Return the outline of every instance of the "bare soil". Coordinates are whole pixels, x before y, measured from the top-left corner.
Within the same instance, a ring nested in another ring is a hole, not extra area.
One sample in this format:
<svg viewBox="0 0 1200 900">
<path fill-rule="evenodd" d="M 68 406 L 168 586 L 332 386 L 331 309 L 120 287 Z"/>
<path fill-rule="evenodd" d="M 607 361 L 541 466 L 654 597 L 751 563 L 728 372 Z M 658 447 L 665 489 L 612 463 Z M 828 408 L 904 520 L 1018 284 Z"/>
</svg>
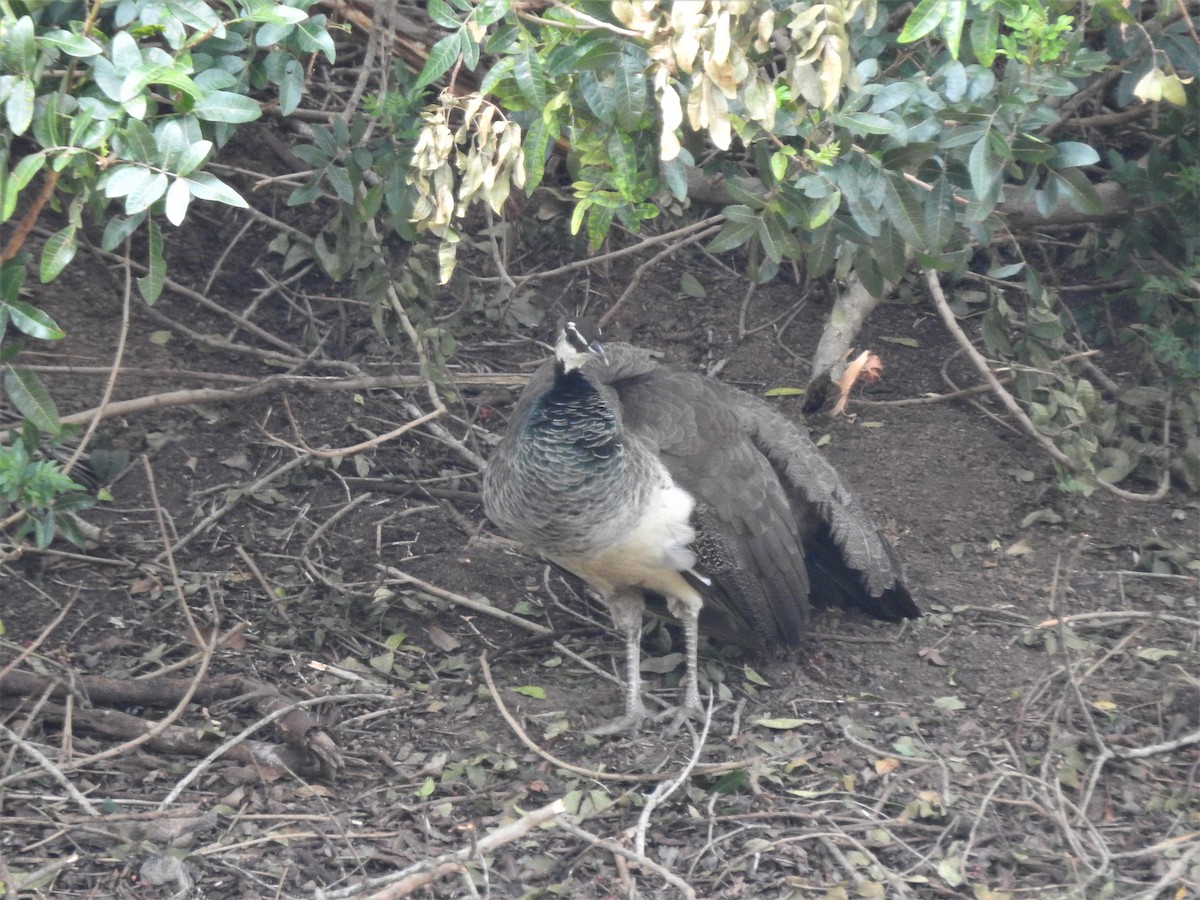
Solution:
<svg viewBox="0 0 1200 900">
<path fill-rule="evenodd" d="M 1200 875 L 1200 696 L 1196 582 L 1166 558 L 1195 550 L 1200 518 L 1195 499 L 1175 493 L 1156 505 L 1060 493 L 1046 459 L 1024 438 L 962 400 L 895 404 L 948 391 L 942 367 L 963 387 L 975 383 L 922 295 L 879 308 L 859 341 L 883 355 L 887 369 L 825 433 L 827 452 L 898 547 L 924 618 L 898 628 L 834 611 L 814 617 L 812 638 L 794 659 L 747 658 L 715 642 L 705 652 L 702 675 L 716 697 L 705 740 L 688 730 L 596 739 L 585 729 L 620 712 L 620 646 L 600 608 L 491 530 L 478 503 L 479 472 L 464 449 L 484 457 L 513 400 L 512 379 L 465 377 L 529 371 L 563 312 L 605 311 L 650 252 L 537 285 L 528 299 L 539 325 L 520 334 L 448 296 L 429 299 L 427 314 L 454 328 L 458 346 L 440 390 L 450 414 L 375 449 L 331 460 L 301 449 L 350 447 L 431 409 L 424 387 L 273 390 L 238 402 L 196 402 L 105 419 L 98 439 L 128 460 L 88 519 L 103 535 L 86 553 L 65 545 L 13 555 L 2 567 L 0 662 L 41 681 L 0 687 L 0 882 L 35 896 L 364 896 L 391 873 L 466 847 L 466 873 L 441 875 L 423 896 L 563 897 L 678 896 L 684 884 L 703 897 L 1194 897 Z M 314 358 L 299 376 L 417 376 L 412 346 L 379 339 L 353 286 L 308 278 L 268 292 L 282 260 L 267 249 L 272 229 L 205 204 L 169 240 L 170 277 L 213 301 L 215 311 L 170 289 L 152 311 L 135 299 L 116 400 L 262 380 L 284 371 L 263 350 Z M 612 333 L 754 392 L 801 385 L 828 306 L 785 280 L 759 289 L 744 309 L 749 336 L 736 339 L 746 283 L 733 261 L 685 251 L 656 267 L 617 317 Z M 52 352 L 31 352 L 65 414 L 98 404 L 122 327 L 122 271 L 93 255 L 37 296 L 69 334 Z M 669 625 L 646 632 L 647 688 L 670 701 L 681 671 Z M 574 813 L 483 854 L 468 851 L 495 828 L 563 797 Z M 246 686 L 274 689 L 282 704 L 311 699 L 302 734 L 283 732 Z M 96 717 L 88 679 L 117 679 L 111 731 Z M 458 594 L 553 630 L 546 636 L 461 605 Z M 191 680 L 210 686 L 237 676 L 236 690 L 178 705 Z M 133 686 L 175 678 L 160 705 L 131 701 Z M 138 727 L 169 720 L 173 731 L 130 748 Z M 257 744 L 256 756 L 202 758 L 226 743 Z M 652 794 L 695 758 L 696 767 L 669 798 Z M 684 270 L 706 286 L 704 299 L 677 289 Z M 467 255 L 466 269 L 492 276 L 489 254 Z M 547 249 L 523 264 L 547 269 L 561 252 Z M 234 323 L 225 312 L 245 317 L 278 343 Z M 480 310 L 494 288 L 472 285 Z M 775 400 L 798 420 L 799 398 Z M 553 240 L 530 224 L 529 243 Z"/>
</svg>

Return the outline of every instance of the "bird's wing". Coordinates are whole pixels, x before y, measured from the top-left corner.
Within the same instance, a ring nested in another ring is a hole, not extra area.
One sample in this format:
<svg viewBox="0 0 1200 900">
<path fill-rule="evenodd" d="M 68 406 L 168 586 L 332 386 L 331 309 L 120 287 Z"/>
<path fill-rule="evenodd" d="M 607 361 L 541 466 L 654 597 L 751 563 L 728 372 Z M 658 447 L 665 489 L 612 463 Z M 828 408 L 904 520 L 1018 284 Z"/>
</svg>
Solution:
<svg viewBox="0 0 1200 900">
<path fill-rule="evenodd" d="M 716 381 L 692 373 L 657 364 L 643 351 L 618 344 L 606 346 L 608 366 L 598 367 L 595 377 L 610 387 L 619 405 L 627 439 L 641 441 L 657 453 L 677 483 L 692 495 L 697 505 L 693 520 L 698 534 L 693 545 L 699 559 L 698 569 L 710 582 L 697 587 L 742 639 L 765 646 L 797 643 L 803 633 L 809 588 L 800 531 L 788 496 L 768 459 L 756 448 L 749 434 L 739 423 Z"/>
<path fill-rule="evenodd" d="M 727 404 L 771 461 L 798 504 L 815 511 L 819 520 L 805 537 L 815 597 L 819 603 L 855 606 L 877 617 L 892 621 L 921 615 L 905 585 L 901 567 L 889 543 L 881 536 L 856 494 L 847 485 L 806 433 L 760 399 L 724 385 L 719 388 L 727 394 Z"/>
</svg>

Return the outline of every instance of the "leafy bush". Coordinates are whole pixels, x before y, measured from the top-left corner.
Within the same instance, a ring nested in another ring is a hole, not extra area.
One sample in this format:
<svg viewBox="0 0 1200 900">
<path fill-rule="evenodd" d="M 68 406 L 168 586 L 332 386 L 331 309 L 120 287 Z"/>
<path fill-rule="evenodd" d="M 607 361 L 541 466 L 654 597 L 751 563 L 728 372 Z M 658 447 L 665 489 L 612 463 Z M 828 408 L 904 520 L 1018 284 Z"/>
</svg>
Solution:
<svg viewBox="0 0 1200 900">
<path fill-rule="evenodd" d="M 575 202 L 570 228 L 598 248 L 615 222 L 629 228 L 690 203 L 697 175 L 721 180 L 724 226 L 707 248 L 715 253 L 743 249 L 753 277 L 767 281 L 784 264 L 798 264 L 807 277 L 856 278 L 875 296 L 903 277 L 912 259 L 961 277 L 978 249 L 1006 236 L 1005 208 L 1030 204 L 1047 217 L 1064 203 L 1089 216 L 1106 212 L 1091 175 L 1102 158 L 1087 142 L 1047 137 L 1065 126 L 1061 111 L 1102 70 L 1121 71 L 1114 95 L 1124 105 L 1138 98 L 1189 104 L 1184 88 L 1200 66 L 1186 20 L 1140 22 L 1119 2 L 1096 4 L 1077 22 L 1064 7 L 1038 0 L 962 3 L 951 0 L 921 0 L 909 14 L 904 3 L 833 0 L 822 2 L 663 5 L 633 0 L 602 9 L 585 3 L 560 3 L 533 16 L 499 1 L 431 0 L 428 14 L 449 32 L 432 49 L 416 89 L 449 74 L 454 84 L 424 111 L 406 186 L 413 222 L 438 244 L 440 281 L 451 277 L 468 210 L 481 203 L 498 213 L 514 188 L 535 189 L 553 152 L 564 152 Z M 1026 263 L 997 267 L 1005 279 L 1024 272 L 1027 300 L 1019 311 L 991 291 L 984 339 L 997 356 L 1025 364 L 1017 388 L 1039 428 L 1057 441 L 1076 469 L 1062 472 L 1064 488 L 1090 490 L 1097 477 L 1121 481 L 1153 456 L 1129 451 L 1129 417 L 1113 416 L 1100 384 L 1055 362 L 1078 340 L 1056 295 Z M 1178 324 L 1191 324 L 1154 303 L 1154 320 L 1176 322 L 1166 331 L 1147 321 L 1140 333 L 1166 354 L 1180 355 Z M 460 68 L 480 72 L 475 90 L 461 84 Z M 1194 99 L 1182 117 L 1195 122 Z"/>
<path fill-rule="evenodd" d="M 104 227 L 100 247 L 111 251 L 136 234 L 148 272 L 136 283 L 145 302 L 153 303 L 162 291 L 165 268 L 159 219 L 180 225 L 194 199 L 246 207 L 241 195 L 202 167 L 241 125 L 262 116 L 254 91 L 272 90 L 284 115 L 296 110 L 304 91 L 303 57 L 318 52 L 333 60 L 335 50 L 323 15 L 308 15 L 312 0 L 285 3 L 239 0 L 215 7 L 201 0 L 176 0 L 169 4 L 126 0 L 112 4 L 69 2 L 6 3 L 0 6 L 0 223 L 13 222 L 0 260 L 0 360 L 8 399 L 39 434 L 59 435 L 57 411 L 35 375 L 15 363 L 22 338 L 53 342 L 63 336 L 53 319 L 19 294 L 32 258 L 21 250 L 29 233 L 49 206 L 62 224 L 44 244 L 36 269 L 42 283 L 54 280 L 74 259 L 85 222 Z M 55 493 L 71 494 L 69 483 L 32 460 L 34 448 L 24 439 L 0 448 L 0 465 L 9 476 L 3 497 L 25 509 L 37 524 L 39 542 L 47 539 L 58 519 L 50 511 Z"/>
</svg>

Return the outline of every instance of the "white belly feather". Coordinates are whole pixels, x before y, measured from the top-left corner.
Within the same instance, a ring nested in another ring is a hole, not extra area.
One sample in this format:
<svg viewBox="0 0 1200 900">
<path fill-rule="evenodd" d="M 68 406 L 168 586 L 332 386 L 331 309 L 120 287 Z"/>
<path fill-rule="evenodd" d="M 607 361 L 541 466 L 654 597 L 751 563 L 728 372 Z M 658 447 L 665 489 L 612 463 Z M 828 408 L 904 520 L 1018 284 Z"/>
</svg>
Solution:
<svg viewBox="0 0 1200 900">
<path fill-rule="evenodd" d="M 554 561 L 582 577 L 604 596 L 624 588 L 636 587 L 669 596 L 689 595 L 694 593 L 680 573 L 690 570 L 697 560 L 690 546 L 696 534 L 689 521 L 696 502 L 689 493 L 674 483 L 664 468 L 659 482 L 648 498 L 632 529 L 615 535 L 605 548 L 589 552 L 586 557 L 556 556 Z"/>
</svg>

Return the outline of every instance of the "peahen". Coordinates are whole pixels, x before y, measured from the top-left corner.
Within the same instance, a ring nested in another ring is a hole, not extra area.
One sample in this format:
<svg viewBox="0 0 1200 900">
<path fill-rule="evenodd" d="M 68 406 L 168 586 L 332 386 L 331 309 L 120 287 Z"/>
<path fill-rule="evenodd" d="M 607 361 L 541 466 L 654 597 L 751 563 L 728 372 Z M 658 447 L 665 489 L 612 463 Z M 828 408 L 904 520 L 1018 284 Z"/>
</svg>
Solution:
<svg viewBox="0 0 1200 900">
<path fill-rule="evenodd" d="M 698 710 L 697 645 L 700 612 L 714 614 L 729 636 L 764 649 L 798 643 L 804 634 L 808 603 L 854 607 L 889 622 L 919 615 L 891 548 L 872 523 L 862 504 L 805 433 L 760 399 L 707 377 L 657 362 L 648 352 L 620 343 L 602 346 L 590 325 L 568 322 L 557 340 L 555 357 L 535 372 L 515 408 L 505 435 L 492 454 L 482 480 L 486 514 L 503 532 L 584 580 L 603 600 L 626 643 L 625 715 L 596 730 L 598 734 L 637 729 L 647 715 L 640 693 L 640 635 L 646 594 L 660 595 L 684 628 L 687 667 L 683 707 Z"/>
</svg>

